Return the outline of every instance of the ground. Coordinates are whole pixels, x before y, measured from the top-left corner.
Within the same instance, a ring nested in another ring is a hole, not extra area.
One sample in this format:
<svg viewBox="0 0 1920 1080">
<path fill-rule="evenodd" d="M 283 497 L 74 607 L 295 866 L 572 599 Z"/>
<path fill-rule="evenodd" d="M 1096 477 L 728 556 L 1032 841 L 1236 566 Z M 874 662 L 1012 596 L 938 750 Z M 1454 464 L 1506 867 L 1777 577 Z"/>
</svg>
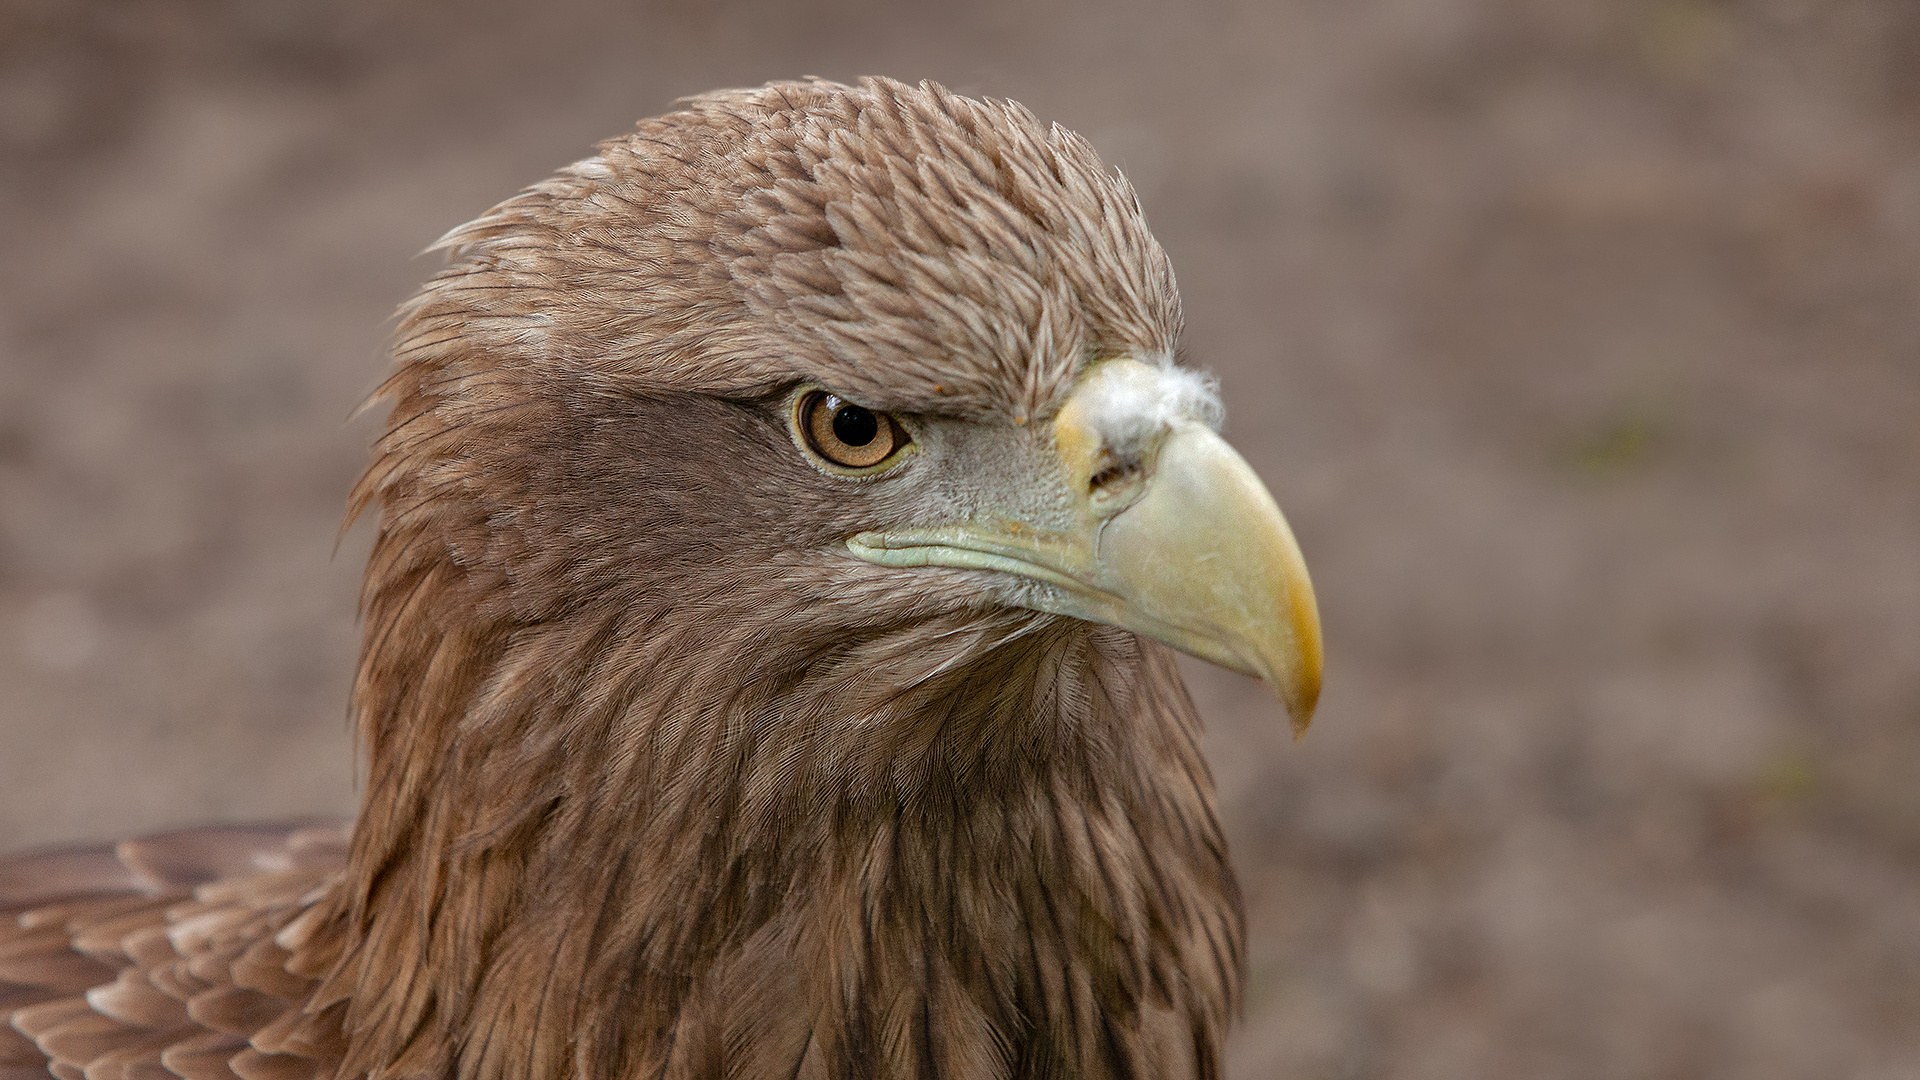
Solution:
<svg viewBox="0 0 1920 1080">
<path fill-rule="evenodd" d="M 413 257 L 441 232 L 686 93 L 786 76 L 881 73 L 1016 99 L 1083 132 L 1138 184 L 1188 302 L 1187 358 L 1222 377 L 1232 438 L 1268 480 L 1294 522 L 1321 592 L 1330 674 L 1319 721 L 1299 745 L 1256 684 L 1192 664 L 1252 922 L 1252 984 L 1231 1064 L 1236 1078 L 1895 1080 L 1920 1076 L 1920 54 L 1920 9 L 1908 0 L 1212 0 L 1204 3 L 636 5 L 3 0 L 0 35 L 0 849 L 222 819 L 349 809 L 354 789 L 344 714 L 364 528 L 336 543 L 340 511 L 376 421 L 347 417 L 380 376 L 390 310 L 436 263 Z"/>
</svg>

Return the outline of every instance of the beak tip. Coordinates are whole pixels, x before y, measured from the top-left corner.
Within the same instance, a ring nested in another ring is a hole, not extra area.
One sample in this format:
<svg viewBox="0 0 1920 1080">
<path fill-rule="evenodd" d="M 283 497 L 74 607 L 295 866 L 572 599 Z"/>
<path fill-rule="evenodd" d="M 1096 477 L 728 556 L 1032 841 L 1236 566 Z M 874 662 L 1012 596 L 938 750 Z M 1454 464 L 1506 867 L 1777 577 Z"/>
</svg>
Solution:
<svg viewBox="0 0 1920 1080">
<path fill-rule="evenodd" d="M 1270 674 L 1266 680 L 1274 689 L 1287 711 L 1296 741 L 1303 739 L 1312 722 L 1323 687 L 1323 668 L 1317 633 L 1310 638 L 1315 646 L 1305 656 L 1297 657 L 1295 663 Z"/>
<path fill-rule="evenodd" d="M 1294 693 L 1283 693 L 1283 698 L 1291 723 L 1296 743 L 1304 738 L 1313 718 L 1320 692 L 1320 682 L 1316 677 L 1310 684 L 1292 688 Z"/>
<path fill-rule="evenodd" d="M 1318 610 L 1313 598 L 1311 584 L 1306 581 L 1303 565 L 1300 571 L 1302 583 L 1295 600 L 1296 638 L 1300 648 L 1300 665 L 1296 678 L 1290 686 L 1287 704 L 1296 742 L 1304 738 L 1313 718 L 1323 688 L 1324 668 L 1324 644 Z"/>
<path fill-rule="evenodd" d="M 1231 665 L 1265 683 L 1286 710 L 1296 741 L 1303 739 L 1312 722 L 1322 690 L 1322 671 L 1316 657 L 1315 662 L 1275 664 L 1271 662 Z"/>
</svg>

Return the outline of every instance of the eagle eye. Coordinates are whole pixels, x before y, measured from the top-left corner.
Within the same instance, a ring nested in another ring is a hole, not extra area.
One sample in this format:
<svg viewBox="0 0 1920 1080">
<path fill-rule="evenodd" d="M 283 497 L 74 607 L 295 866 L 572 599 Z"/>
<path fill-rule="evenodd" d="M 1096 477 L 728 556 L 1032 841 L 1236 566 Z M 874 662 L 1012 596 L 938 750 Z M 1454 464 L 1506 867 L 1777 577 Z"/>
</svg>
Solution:
<svg viewBox="0 0 1920 1080">
<path fill-rule="evenodd" d="M 822 390 L 805 391 L 798 399 L 795 411 L 795 424 L 803 444 L 833 471 L 864 474 L 878 471 L 912 442 L 904 426 L 890 414 L 871 410 Z"/>
</svg>

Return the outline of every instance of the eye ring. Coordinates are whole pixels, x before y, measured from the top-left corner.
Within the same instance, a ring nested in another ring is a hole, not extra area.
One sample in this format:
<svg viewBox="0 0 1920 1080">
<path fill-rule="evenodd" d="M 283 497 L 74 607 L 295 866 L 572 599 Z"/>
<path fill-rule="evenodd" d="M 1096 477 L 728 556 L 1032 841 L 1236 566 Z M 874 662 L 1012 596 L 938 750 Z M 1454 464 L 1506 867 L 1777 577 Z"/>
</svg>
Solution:
<svg viewBox="0 0 1920 1080">
<path fill-rule="evenodd" d="M 872 410 L 818 388 L 808 388 L 796 396 L 792 419 L 797 440 L 824 468 L 836 474 L 858 476 L 870 475 L 889 470 L 914 444 L 905 426 L 890 413 Z"/>
</svg>

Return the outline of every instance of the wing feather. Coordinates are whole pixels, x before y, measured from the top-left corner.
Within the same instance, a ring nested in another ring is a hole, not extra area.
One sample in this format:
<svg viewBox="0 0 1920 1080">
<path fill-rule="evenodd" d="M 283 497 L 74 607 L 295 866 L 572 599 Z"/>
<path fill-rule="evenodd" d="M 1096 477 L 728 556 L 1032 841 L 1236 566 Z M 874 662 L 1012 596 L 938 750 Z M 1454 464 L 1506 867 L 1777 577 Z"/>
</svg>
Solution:
<svg viewBox="0 0 1920 1080">
<path fill-rule="evenodd" d="M 306 1012 L 328 945 L 315 904 L 345 864 L 347 832 L 342 822 L 306 821 L 188 829 L 106 845 L 53 849 L 0 859 L 0 1020 L 0 1080 L 283 1080 L 315 1080 L 332 1072 L 342 1047 L 340 1011 Z"/>
</svg>

